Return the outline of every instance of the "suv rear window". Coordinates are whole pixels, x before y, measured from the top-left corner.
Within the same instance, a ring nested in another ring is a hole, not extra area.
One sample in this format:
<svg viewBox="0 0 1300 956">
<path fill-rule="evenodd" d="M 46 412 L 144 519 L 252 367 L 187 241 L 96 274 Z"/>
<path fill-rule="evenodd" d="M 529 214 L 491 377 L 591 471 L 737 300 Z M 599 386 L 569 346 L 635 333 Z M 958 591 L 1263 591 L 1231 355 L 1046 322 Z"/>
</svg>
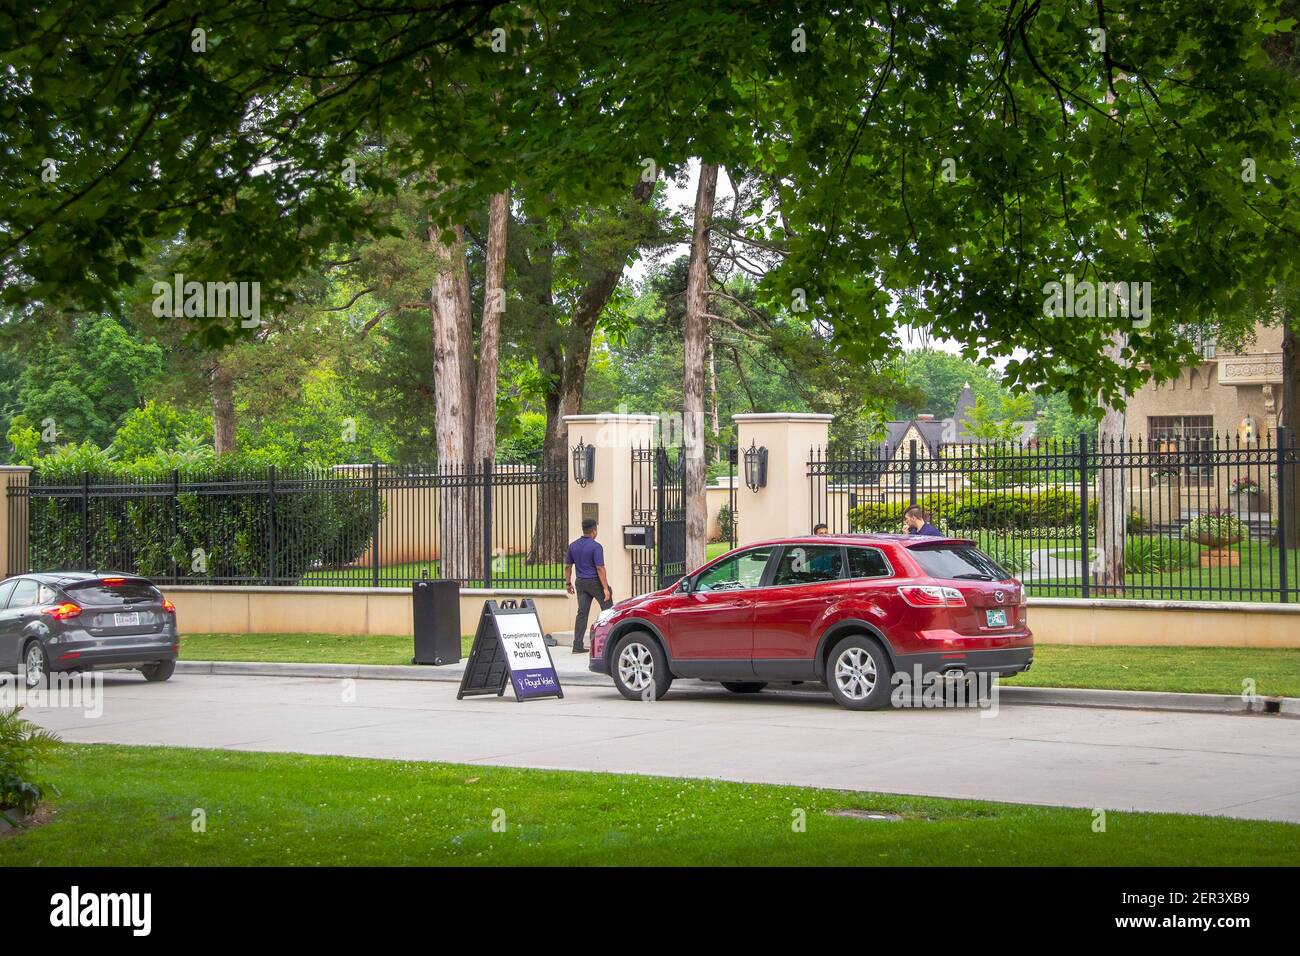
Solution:
<svg viewBox="0 0 1300 956">
<path fill-rule="evenodd" d="M 157 603 L 162 601 L 162 595 L 156 588 L 146 582 L 128 581 L 118 584 L 106 584 L 96 581 L 68 585 L 65 589 L 71 599 L 85 606 L 118 606 L 146 602 Z"/>
<path fill-rule="evenodd" d="M 987 555 L 972 545 L 944 545 L 910 548 L 909 552 L 929 577 L 952 580 L 962 579 L 1003 580 L 1011 578 L 1010 574 Z"/>
</svg>

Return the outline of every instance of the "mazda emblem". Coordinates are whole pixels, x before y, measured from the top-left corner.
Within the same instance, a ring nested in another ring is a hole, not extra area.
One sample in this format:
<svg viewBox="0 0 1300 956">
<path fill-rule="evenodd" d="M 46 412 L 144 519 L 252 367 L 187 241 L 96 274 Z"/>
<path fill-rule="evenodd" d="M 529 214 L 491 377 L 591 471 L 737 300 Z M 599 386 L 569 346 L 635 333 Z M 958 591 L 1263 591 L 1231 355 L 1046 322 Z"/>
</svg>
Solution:
<svg viewBox="0 0 1300 956">
<path fill-rule="evenodd" d="M 1005 593 L 1001 590 L 997 590 L 994 594 L 995 599 L 999 604 L 1004 603 L 1005 599 Z"/>
</svg>

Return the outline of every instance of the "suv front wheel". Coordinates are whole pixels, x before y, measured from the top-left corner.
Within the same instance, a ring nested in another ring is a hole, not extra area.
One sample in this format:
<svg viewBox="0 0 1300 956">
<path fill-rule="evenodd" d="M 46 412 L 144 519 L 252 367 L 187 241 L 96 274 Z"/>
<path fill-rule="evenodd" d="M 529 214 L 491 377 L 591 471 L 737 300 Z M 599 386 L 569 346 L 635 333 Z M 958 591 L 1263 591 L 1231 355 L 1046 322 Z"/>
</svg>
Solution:
<svg viewBox="0 0 1300 956">
<path fill-rule="evenodd" d="M 878 642 L 866 635 L 856 634 L 843 638 L 833 648 L 827 662 L 825 680 L 835 700 L 848 709 L 861 710 L 878 709 L 889 701 L 893 668 L 887 655 Z"/>
<path fill-rule="evenodd" d="M 633 631 L 618 641 L 613 649 L 610 670 L 617 688 L 624 697 L 630 700 L 661 700 L 671 686 L 673 678 L 668 669 L 665 657 L 657 641 L 642 631 Z"/>
</svg>

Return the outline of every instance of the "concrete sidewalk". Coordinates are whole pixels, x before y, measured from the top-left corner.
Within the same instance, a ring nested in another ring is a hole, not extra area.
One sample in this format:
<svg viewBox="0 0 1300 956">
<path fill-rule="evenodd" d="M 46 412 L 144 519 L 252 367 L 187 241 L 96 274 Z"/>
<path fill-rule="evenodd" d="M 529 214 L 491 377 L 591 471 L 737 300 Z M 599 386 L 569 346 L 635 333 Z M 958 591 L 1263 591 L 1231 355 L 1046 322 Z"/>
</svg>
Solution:
<svg viewBox="0 0 1300 956">
<path fill-rule="evenodd" d="M 1189 694 L 1161 692 L 998 686 L 1001 704 L 1064 706 L 1300 717 L 1300 698 L 1246 698 L 1236 695 Z M 438 666 L 179 661 L 177 673 L 220 676 L 298 677 L 309 678 L 460 682 L 467 665 L 467 658 L 458 663 Z M 562 687 L 577 686 L 612 687 L 611 678 L 590 671 L 586 654 L 575 654 L 567 646 L 550 649 Z M 786 684 L 772 684 L 773 691 L 782 690 L 829 696 L 823 686 L 810 683 L 801 690 Z M 699 686 L 717 688 L 717 683 L 678 679 L 673 687 Z"/>
</svg>

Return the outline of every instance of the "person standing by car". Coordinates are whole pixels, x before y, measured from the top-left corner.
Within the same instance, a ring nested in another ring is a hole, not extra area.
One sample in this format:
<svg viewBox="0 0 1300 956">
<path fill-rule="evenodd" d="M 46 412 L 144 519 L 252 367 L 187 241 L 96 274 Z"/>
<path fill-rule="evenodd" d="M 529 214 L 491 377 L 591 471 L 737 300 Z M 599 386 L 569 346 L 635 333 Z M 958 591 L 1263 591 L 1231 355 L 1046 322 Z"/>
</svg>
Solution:
<svg viewBox="0 0 1300 956">
<path fill-rule="evenodd" d="M 943 533 L 930 522 L 930 517 L 926 511 L 918 506 L 913 505 L 906 510 L 904 517 L 904 523 L 908 534 L 916 535 L 942 537 Z"/>
<path fill-rule="evenodd" d="M 607 577 L 602 546 L 596 540 L 598 524 L 593 518 L 587 518 L 582 521 L 583 534 L 569 545 L 565 563 L 566 589 L 570 594 L 577 593 L 578 607 L 574 629 L 573 653 L 586 653 L 585 640 L 590 607 L 593 598 L 603 611 L 612 605 L 612 594 Z"/>
<path fill-rule="evenodd" d="M 822 536 L 829 535 L 829 531 L 828 526 L 824 523 L 817 523 L 813 529 L 813 534 L 816 536 Z"/>
</svg>

